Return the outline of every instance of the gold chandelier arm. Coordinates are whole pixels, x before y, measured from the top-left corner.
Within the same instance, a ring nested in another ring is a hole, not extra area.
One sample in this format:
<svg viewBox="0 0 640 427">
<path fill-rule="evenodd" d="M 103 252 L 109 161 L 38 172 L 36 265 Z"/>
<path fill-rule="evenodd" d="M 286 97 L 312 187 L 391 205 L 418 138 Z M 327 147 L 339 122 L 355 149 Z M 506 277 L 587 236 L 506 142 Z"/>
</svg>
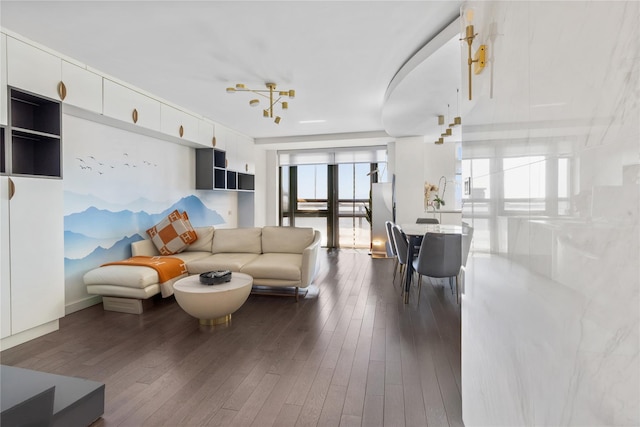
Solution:
<svg viewBox="0 0 640 427">
<path fill-rule="evenodd" d="M 248 88 L 243 84 L 236 84 L 235 87 L 226 88 L 228 93 L 243 92 L 251 92 L 261 97 L 269 99 L 269 106 L 263 109 L 263 116 L 269 118 L 273 118 L 274 108 L 277 104 L 281 105 L 283 110 L 288 110 L 288 102 L 282 101 L 283 97 L 290 98 L 295 98 L 295 90 L 283 91 L 276 91 L 276 83 L 266 83 L 267 89 L 254 89 Z M 253 99 L 248 102 L 252 106 L 256 106 L 260 103 L 258 99 Z M 281 120 L 281 116 L 276 116 L 274 122 L 279 124 Z"/>
</svg>

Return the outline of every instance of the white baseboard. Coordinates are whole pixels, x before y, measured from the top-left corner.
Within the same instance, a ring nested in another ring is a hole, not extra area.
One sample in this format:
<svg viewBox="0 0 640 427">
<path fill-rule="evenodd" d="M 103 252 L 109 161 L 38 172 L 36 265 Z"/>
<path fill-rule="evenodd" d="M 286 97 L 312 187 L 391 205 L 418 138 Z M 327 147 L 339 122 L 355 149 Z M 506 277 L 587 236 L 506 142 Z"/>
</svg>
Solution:
<svg viewBox="0 0 640 427">
<path fill-rule="evenodd" d="M 55 331 L 59 329 L 59 320 L 55 320 L 50 322 L 2 339 L 0 341 L 0 352 L 10 348 Z"/>
<path fill-rule="evenodd" d="M 102 303 L 102 297 L 99 295 L 95 295 L 86 298 L 82 300 L 76 301 L 72 303 L 65 306 L 65 315 L 67 315 L 81 310 L 89 307 L 95 305 Z"/>
</svg>

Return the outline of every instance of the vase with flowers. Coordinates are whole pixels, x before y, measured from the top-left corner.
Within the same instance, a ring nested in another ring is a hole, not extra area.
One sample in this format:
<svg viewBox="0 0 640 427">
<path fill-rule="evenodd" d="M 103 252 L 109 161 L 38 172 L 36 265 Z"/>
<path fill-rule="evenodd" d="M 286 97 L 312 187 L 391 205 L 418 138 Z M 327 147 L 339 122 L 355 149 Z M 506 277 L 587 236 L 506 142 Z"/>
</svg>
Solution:
<svg viewBox="0 0 640 427">
<path fill-rule="evenodd" d="M 426 213 L 429 207 L 433 208 L 434 210 L 438 210 L 445 205 L 444 196 L 446 189 L 446 179 L 445 175 L 440 177 L 438 185 L 432 184 L 425 181 L 424 192 L 424 208 Z M 433 194 L 433 200 L 431 200 L 432 192 Z"/>
</svg>

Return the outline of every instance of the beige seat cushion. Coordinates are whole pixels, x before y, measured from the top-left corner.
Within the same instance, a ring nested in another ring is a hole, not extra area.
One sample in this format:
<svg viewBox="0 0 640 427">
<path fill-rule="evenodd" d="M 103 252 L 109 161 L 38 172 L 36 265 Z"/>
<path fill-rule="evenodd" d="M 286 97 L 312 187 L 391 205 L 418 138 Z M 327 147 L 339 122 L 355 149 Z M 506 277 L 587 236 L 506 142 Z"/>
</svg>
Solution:
<svg viewBox="0 0 640 427">
<path fill-rule="evenodd" d="M 193 252 L 195 251 L 189 252 L 185 251 L 178 254 L 171 255 L 171 257 L 176 258 L 178 258 L 185 262 L 185 264 L 210 256 L 212 254 L 209 252 Z"/>
<path fill-rule="evenodd" d="M 159 280 L 158 273 L 153 268 L 141 266 L 125 265 L 113 265 L 109 266 L 105 266 L 93 269 L 86 273 L 83 278 L 85 285 L 113 285 L 131 288 L 142 289 L 152 285 L 157 285 Z"/>
<path fill-rule="evenodd" d="M 302 254 L 296 254 L 270 253 L 265 253 L 258 258 L 250 262 L 241 268 L 240 272 L 248 274 L 257 279 L 273 279 L 288 280 L 301 282 L 301 272 Z"/>
<path fill-rule="evenodd" d="M 215 254 L 193 261 L 187 263 L 187 268 L 190 274 L 199 274 L 210 271 L 221 270 L 230 270 L 236 272 L 240 272 L 242 267 L 246 264 L 251 262 L 260 256 L 258 254 L 250 253 L 226 253 L 222 254 Z"/>
<path fill-rule="evenodd" d="M 221 229 L 216 229 L 214 233 L 211 252 L 214 254 L 223 253 L 250 253 L 259 254 L 262 252 L 261 237 L 262 228 L 257 227 L 253 228 Z"/>
<path fill-rule="evenodd" d="M 314 232 L 313 228 L 292 227 L 285 227 L 265 226 L 262 230 L 262 249 L 263 253 L 286 253 L 301 254 L 307 246 L 308 246 L 314 241 Z"/>
</svg>

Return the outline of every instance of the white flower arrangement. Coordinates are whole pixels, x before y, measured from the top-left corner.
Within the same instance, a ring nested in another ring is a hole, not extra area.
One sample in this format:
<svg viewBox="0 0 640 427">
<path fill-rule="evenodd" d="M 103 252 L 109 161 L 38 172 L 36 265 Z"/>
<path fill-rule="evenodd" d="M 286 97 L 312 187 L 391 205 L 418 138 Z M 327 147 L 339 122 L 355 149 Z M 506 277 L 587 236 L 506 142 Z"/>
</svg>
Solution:
<svg viewBox="0 0 640 427">
<path fill-rule="evenodd" d="M 424 188 L 424 208 L 425 212 L 427 211 L 430 206 L 432 206 L 431 196 L 431 192 L 437 192 L 439 187 L 434 184 L 430 184 L 429 182 L 425 181 Z M 436 193 L 436 197 L 437 197 L 437 193 Z"/>
<path fill-rule="evenodd" d="M 440 209 L 440 207 L 445 205 L 444 196 L 446 189 L 446 177 L 442 176 L 439 181 L 439 184 L 444 180 L 444 184 L 442 187 L 442 195 L 439 194 L 439 185 L 431 184 L 425 180 L 424 189 L 424 209 L 426 213 L 429 207 L 436 209 Z M 432 201 L 431 196 L 432 192 L 435 192 L 435 194 Z"/>
</svg>

